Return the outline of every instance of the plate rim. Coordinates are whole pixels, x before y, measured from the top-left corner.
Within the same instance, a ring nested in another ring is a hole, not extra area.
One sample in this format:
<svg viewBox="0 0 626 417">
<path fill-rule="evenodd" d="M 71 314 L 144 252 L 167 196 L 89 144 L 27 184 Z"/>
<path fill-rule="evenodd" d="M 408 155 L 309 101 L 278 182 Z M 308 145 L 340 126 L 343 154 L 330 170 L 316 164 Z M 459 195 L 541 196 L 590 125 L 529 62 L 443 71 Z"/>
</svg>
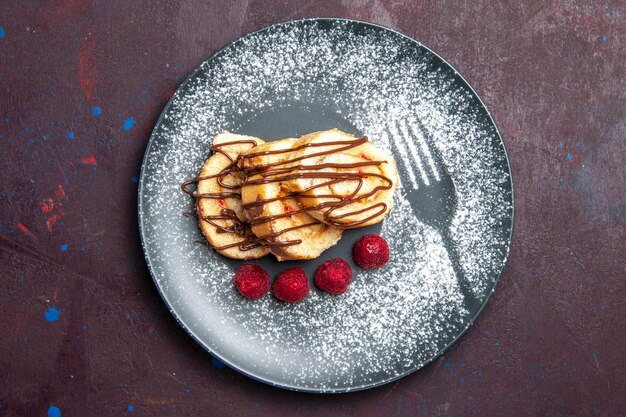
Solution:
<svg viewBox="0 0 626 417">
<path fill-rule="evenodd" d="M 271 386 L 297 392 L 320 394 L 336 394 L 361 391 L 385 385 L 408 376 L 425 367 L 440 357 L 458 341 L 474 324 L 489 302 L 499 282 L 508 263 L 515 226 L 515 198 L 513 174 L 508 151 L 494 118 L 481 98 L 471 85 L 451 63 L 436 52 L 419 41 L 392 28 L 379 24 L 350 18 L 328 17 L 309 17 L 280 21 L 242 35 L 228 43 L 214 52 L 189 74 L 185 80 L 177 87 L 175 92 L 170 98 L 161 112 L 150 134 L 144 153 L 141 164 L 137 194 L 138 227 L 143 255 L 151 277 L 158 292 L 170 313 L 190 337 L 210 354 L 226 364 L 229 368 L 255 380 Z M 511 206 L 510 213 L 511 226 L 507 238 L 507 244 L 501 267 L 497 274 L 490 291 L 486 296 L 485 301 L 468 322 L 464 329 L 457 334 L 447 345 L 437 351 L 428 359 L 417 364 L 399 375 L 379 381 L 360 385 L 355 387 L 332 389 L 311 388 L 290 384 L 279 383 L 268 378 L 260 376 L 236 366 L 216 352 L 196 335 L 183 321 L 177 313 L 158 282 L 150 257 L 146 249 L 146 243 L 144 234 L 143 197 L 143 185 L 148 156 L 155 141 L 156 133 L 166 114 L 170 109 L 181 91 L 194 79 L 206 63 L 214 59 L 233 44 L 257 34 L 278 27 L 292 24 L 321 21 L 332 22 L 345 22 L 373 27 L 391 32 L 428 51 L 446 64 L 471 92 L 485 111 L 498 136 L 499 142 L 503 149 L 509 176 Z"/>
</svg>

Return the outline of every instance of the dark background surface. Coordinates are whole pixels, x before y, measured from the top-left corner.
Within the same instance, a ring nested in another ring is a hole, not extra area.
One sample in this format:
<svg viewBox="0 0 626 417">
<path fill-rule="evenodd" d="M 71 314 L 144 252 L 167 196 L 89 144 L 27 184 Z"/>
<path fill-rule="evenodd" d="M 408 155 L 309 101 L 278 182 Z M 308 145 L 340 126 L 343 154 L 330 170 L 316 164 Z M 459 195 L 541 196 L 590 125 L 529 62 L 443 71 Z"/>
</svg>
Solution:
<svg viewBox="0 0 626 417">
<path fill-rule="evenodd" d="M 624 157 L 626 153 L 626 6 L 621 2 L 497 2 L 327 1 L 239 1 L 228 6 L 216 1 L 15 1 L 2 1 L 0 21 L 0 416 L 43 416 L 140 415 L 151 416 L 328 416 L 489 416 L 500 415 L 581 416 L 617 416 L 626 414 L 626 289 L 625 252 L 626 197 Z M 390 385 L 358 393 L 322 396 L 284 391 L 253 381 L 213 360 L 176 323 L 163 304 L 145 266 L 137 232 L 136 193 L 141 159 L 150 133 L 163 106 L 186 76 L 215 51 L 243 34 L 278 21 L 311 16 L 350 17 L 387 25 L 419 40 L 449 60 L 477 90 L 499 126 L 510 155 L 516 191 L 516 221 L 510 258 L 497 290 L 477 322 L 446 354 L 424 369 Z"/>
</svg>

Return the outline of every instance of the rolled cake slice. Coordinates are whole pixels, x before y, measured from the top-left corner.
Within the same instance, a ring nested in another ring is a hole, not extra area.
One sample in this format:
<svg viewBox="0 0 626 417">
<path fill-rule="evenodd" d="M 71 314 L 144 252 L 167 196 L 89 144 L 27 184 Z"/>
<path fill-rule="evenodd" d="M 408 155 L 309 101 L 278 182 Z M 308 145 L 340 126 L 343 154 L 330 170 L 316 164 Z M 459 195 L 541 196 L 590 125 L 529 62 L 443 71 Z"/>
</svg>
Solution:
<svg viewBox="0 0 626 417">
<path fill-rule="evenodd" d="M 336 244 L 342 233 L 341 229 L 322 223 L 308 214 L 306 209 L 301 208 L 291 192 L 283 188 L 283 173 L 281 169 L 290 159 L 292 154 L 291 149 L 296 139 L 288 138 L 282 140 L 264 143 L 244 153 L 240 162 L 242 169 L 249 174 L 241 189 L 242 200 L 248 220 L 252 226 L 252 232 L 267 245 L 279 261 L 313 259 L 318 257 L 323 251 Z"/>
<path fill-rule="evenodd" d="M 368 141 L 366 137 L 360 138 L 335 129 L 306 134 L 294 144 L 291 156 L 292 163 L 291 167 L 299 173 L 283 183 L 284 188 L 293 193 L 298 193 L 298 201 L 302 207 L 312 209 L 308 213 L 313 217 L 327 224 L 346 229 L 368 226 L 382 221 L 392 208 L 395 188 L 399 182 L 395 162 L 391 156 Z"/>
<path fill-rule="evenodd" d="M 209 244 L 219 253 L 230 258 L 244 260 L 249 260 L 261 258 L 269 253 L 269 248 L 258 245 L 247 221 L 240 196 L 241 190 L 242 173 L 236 163 L 237 157 L 242 153 L 264 142 L 259 138 L 223 132 L 214 137 L 212 147 L 214 154 L 207 159 L 197 179 L 196 202 L 196 208 L 201 229 Z"/>
</svg>

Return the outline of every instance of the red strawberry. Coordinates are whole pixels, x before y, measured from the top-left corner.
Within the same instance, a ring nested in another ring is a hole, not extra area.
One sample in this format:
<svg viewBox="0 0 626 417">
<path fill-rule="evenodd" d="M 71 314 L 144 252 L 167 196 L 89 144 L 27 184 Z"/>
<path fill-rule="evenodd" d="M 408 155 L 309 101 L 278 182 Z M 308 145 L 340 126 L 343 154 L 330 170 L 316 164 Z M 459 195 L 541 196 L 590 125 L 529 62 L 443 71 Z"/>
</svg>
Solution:
<svg viewBox="0 0 626 417">
<path fill-rule="evenodd" d="M 335 258 L 327 261 L 318 268 L 315 274 L 315 285 L 328 293 L 340 295 L 346 292 L 352 280 L 352 273 L 350 265 L 343 259 L 339 258 Z"/>
<path fill-rule="evenodd" d="M 357 241 L 353 248 L 353 256 L 356 263 L 363 268 L 368 269 L 380 267 L 386 264 L 389 260 L 389 248 L 387 242 L 380 236 L 376 234 L 370 234 L 364 236 Z"/>
<path fill-rule="evenodd" d="M 240 293 L 245 297 L 252 299 L 258 299 L 267 293 L 270 287 L 270 278 L 268 273 L 261 267 L 254 264 L 243 264 L 237 269 L 234 280 L 234 284 Z"/>
<path fill-rule="evenodd" d="M 274 295 L 280 300 L 290 303 L 295 303 L 301 301 L 306 298 L 310 290 L 308 280 L 305 271 L 299 267 L 294 267 L 281 272 L 272 284 L 272 290 Z"/>
</svg>

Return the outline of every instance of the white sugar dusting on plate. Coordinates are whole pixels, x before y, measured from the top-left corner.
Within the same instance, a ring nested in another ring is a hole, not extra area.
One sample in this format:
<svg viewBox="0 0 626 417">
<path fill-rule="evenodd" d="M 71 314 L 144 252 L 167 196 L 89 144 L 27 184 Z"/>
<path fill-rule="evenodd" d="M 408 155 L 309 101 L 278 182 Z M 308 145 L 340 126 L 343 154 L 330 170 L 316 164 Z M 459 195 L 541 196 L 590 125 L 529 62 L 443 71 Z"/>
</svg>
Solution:
<svg viewBox="0 0 626 417">
<path fill-rule="evenodd" d="M 239 40 L 205 63 L 174 99 L 153 136 L 141 183 L 143 244 L 155 279 L 175 315 L 206 346 L 242 371 L 272 383 L 294 388 L 325 391 L 356 389 L 385 382 L 418 368 L 456 338 L 470 319 L 445 249 L 437 232 L 419 222 L 405 194 L 411 178 L 402 177 L 393 211 L 384 222 L 382 233 L 392 248 L 392 260 L 384 267 L 375 271 L 355 270 L 353 283 L 345 296 L 335 297 L 314 290 L 303 303 L 286 305 L 269 296 L 254 302 L 242 299 L 232 287 L 233 271 L 221 256 L 193 242 L 201 236 L 194 221 L 180 215 L 194 203 L 179 190 L 182 180 L 195 176 L 206 157 L 212 135 L 237 125 L 237 121 L 279 106 L 314 103 L 342 115 L 380 147 L 393 151 L 385 129 L 397 122 L 418 119 L 432 140 L 454 182 L 459 204 L 451 232 L 458 245 L 461 263 L 475 293 L 485 298 L 499 275 L 508 250 L 511 197 L 505 187 L 510 181 L 504 151 L 496 152 L 493 141 L 499 139 L 493 126 L 477 114 L 477 102 L 468 89 L 455 81 L 455 73 L 432 64 L 440 62 L 429 51 L 392 32 L 366 26 L 354 31 L 354 23 L 341 21 L 319 23 L 312 21 L 283 24 Z M 413 143 L 405 154 L 395 154 L 397 164 L 424 145 Z"/>
</svg>

